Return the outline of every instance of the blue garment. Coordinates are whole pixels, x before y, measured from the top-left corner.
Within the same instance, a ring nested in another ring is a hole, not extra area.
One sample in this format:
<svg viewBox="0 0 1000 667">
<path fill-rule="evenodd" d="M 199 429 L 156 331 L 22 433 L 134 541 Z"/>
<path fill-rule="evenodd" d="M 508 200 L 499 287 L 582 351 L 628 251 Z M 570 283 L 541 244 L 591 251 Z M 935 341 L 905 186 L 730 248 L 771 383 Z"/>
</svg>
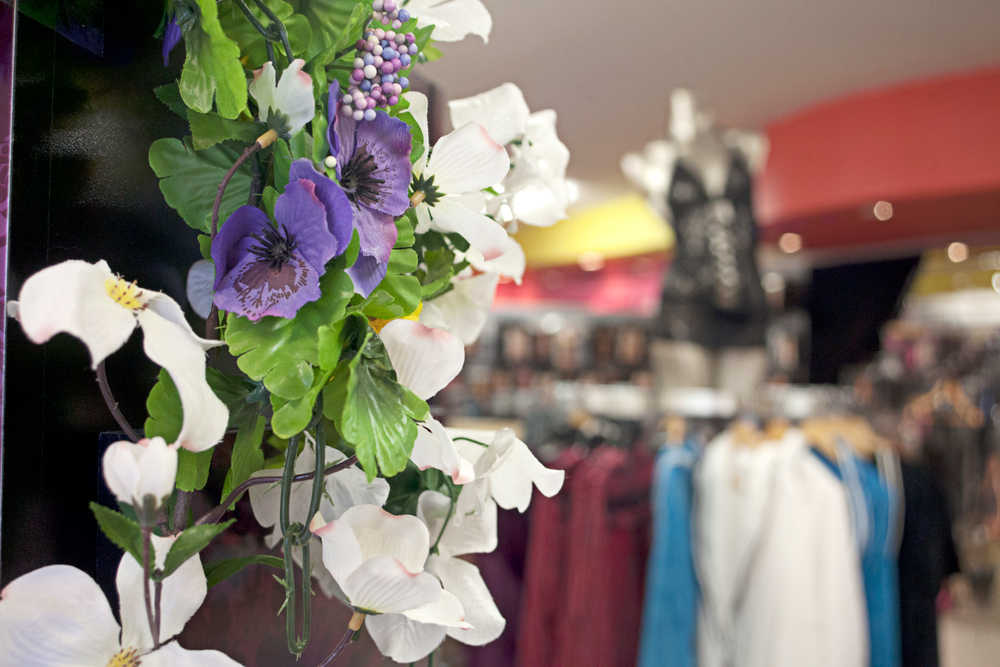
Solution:
<svg viewBox="0 0 1000 667">
<path fill-rule="evenodd" d="M 898 488 L 886 482 L 875 464 L 862 460 L 850 453 L 841 454 L 838 466 L 817 452 L 817 456 L 845 483 L 856 536 L 858 540 L 868 616 L 871 667 L 900 667 L 901 657 L 898 580 L 896 554 L 898 543 L 898 530 L 902 499 Z"/>
<path fill-rule="evenodd" d="M 696 629 L 699 593 L 692 553 L 691 521 L 692 499 L 692 466 L 697 456 L 698 445 L 689 440 L 683 446 L 665 448 L 658 457 L 654 475 L 653 504 L 653 541 L 647 568 L 646 588 L 638 667 L 696 667 Z"/>
</svg>

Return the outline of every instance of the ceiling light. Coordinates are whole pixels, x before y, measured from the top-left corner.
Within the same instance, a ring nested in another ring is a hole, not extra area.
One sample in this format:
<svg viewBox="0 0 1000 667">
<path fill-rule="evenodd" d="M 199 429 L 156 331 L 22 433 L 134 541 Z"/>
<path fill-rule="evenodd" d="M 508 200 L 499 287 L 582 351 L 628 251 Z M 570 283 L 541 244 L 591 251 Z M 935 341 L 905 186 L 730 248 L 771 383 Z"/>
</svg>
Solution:
<svg viewBox="0 0 1000 667">
<path fill-rule="evenodd" d="M 966 261 L 969 256 L 969 248 L 967 244 L 960 242 L 952 242 L 947 249 L 947 255 L 950 261 L 954 263 L 960 263 Z"/>
<path fill-rule="evenodd" d="M 778 242 L 779 247 L 784 253 L 791 254 L 801 251 L 803 243 L 801 235 L 789 232 L 781 235 Z"/>
<path fill-rule="evenodd" d="M 891 219 L 894 213 L 893 206 L 890 202 L 883 200 L 878 200 L 873 207 L 873 213 L 876 219 L 880 221 L 887 221 Z"/>
</svg>

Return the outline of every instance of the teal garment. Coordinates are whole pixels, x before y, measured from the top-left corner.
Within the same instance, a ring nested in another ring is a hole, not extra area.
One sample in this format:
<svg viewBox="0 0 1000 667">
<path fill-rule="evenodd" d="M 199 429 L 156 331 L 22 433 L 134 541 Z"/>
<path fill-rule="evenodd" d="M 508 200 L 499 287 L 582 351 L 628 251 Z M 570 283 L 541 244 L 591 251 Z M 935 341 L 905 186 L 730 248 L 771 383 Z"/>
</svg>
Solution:
<svg viewBox="0 0 1000 667">
<path fill-rule="evenodd" d="M 692 553 L 691 521 L 692 501 L 692 466 L 697 456 L 698 447 L 692 440 L 681 446 L 665 448 L 658 457 L 654 474 L 653 505 L 653 540 L 648 563 L 638 667 L 696 667 L 696 629 L 699 594 Z"/>
<path fill-rule="evenodd" d="M 901 667 L 901 653 L 898 580 L 896 556 L 902 499 L 898 485 L 888 484 L 875 464 L 860 459 L 848 452 L 842 455 L 837 465 L 814 450 L 816 454 L 845 485 L 856 537 L 858 541 L 868 617 L 871 667 Z"/>
</svg>

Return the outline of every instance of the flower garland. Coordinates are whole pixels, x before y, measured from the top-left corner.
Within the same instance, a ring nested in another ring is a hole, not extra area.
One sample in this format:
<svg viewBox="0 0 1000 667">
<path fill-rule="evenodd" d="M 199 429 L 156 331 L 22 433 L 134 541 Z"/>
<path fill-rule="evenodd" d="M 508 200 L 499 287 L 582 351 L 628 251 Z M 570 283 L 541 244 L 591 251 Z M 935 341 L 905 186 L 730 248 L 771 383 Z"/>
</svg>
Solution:
<svg viewBox="0 0 1000 667">
<path fill-rule="evenodd" d="M 554 111 L 532 113 L 513 83 L 449 105 L 454 130 L 429 145 L 426 96 L 409 90 L 411 69 L 440 56 L 434 42 L 490 35 L 491 16 L 478 0 L 167 0 L 162 31 L 164 64 L 183 40 L 186 56 L 179 81 L 155 88 L 156 97 L 189 123 L 190 136 L 154 141 L 148 157 L 166 202 L 196 233 L 203 257 L 188 273 L 188 302 L 206 322 L 204 336 L 195 333 L 176 300 L 116 275 L 106 261 L 65 261 L 29 276 L 9 310 L 35 344 L 64 331 L 84 341 L 108 408 L 128 438 L 107 448 L 102 461 L 103 477 L 120 506 L 90 505 L 100 529 L 124 552 L 118 570 L 118 620 L 94 581 L 73 566 L 50 565 L 13 580 L 3 591 L 0 606 L 0 651 L 11 664 L 118 666 L 239 664 L 219 651 L 187 651 L 174 640 L 207 597 L 208 586 L 252 563 L 280 569 L 289 652 L 299 657 L 310 641 L 311 604 L 346 604 L 354 615 L 322 665 L 331 663 L 365 627 L 382 653 L 405 664 L 430 656 L 446 636 L 478 646 L 496 639 L 506 625 L 476 567 L 460 557 L 497 548 L 497 508 L 526 510 L 535 487 L 548 497 L 560 491 L 564 473 L 543 467 L 513 432 L 455 433 L 431 417 L 427 402 L 462 371 L 465 346 L 478 338 L 500 279 L 521 280 L 525 256 L 510 234 L 517 223 L 549 225 L 565 216 L 567 151 L 556 136 Z M 117 409 L 103 364 L 139 327 L 145 354 L 162 369 L 147 402 L 149 417 L 140 431 Z M 246 492 L 260 526 L 272 529 L 265 544 L 282 552 L 205 565 L 200 552 L 233 523 L 225 515 Z M 206 486 L 214 446 L 230 431 L 235 437 L 219 505 L 198 519 L 187 518 L 190 495 Z M 223 350 L 234 358 L 240 374 L 222 373 L 221 364 Z"/>
</svg>

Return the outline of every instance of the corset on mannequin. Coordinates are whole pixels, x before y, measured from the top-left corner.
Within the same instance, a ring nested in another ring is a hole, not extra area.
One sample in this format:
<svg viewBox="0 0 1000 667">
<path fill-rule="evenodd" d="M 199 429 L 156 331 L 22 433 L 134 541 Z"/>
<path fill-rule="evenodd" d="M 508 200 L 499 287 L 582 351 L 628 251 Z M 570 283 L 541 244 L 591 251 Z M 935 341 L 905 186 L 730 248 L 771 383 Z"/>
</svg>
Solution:
<svg viewBox="0 0 1000 667">
<path fill-rule="evenodd" d="M 655 375 L 662 390 L 685 386 L 708 386 L 728 391 L 746 399 L 763 380 L 766 369 L 765 335 L 767 308 L 755 256 L 757 234 L 752 205 L 752 172 L 762 165 L 767 149 L 765 138 L 749 132 L 716 130 L 706 116 L 696 113 L 690 92 L 678 89 L 671 97 L 670 141 L 654 142 L 643 159 L 632 155 L 622 162 L 627 174 L 646 188 L 651 198 L 660 198 L 659 209 L 668 215 L 675 234 L 674 258 L 664 280 L 660 314 L 653 328 L 656 338 L 651 349 Z"/>
</svg>

